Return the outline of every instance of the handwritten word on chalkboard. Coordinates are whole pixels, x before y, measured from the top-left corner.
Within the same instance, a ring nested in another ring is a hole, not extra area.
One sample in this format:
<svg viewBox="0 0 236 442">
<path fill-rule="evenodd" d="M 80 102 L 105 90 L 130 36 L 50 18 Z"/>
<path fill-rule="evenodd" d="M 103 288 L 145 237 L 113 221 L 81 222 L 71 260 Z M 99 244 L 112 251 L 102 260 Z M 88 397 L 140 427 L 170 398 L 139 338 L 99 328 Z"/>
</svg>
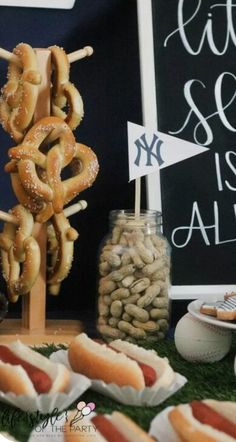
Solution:
<svg viewBox="0 0 236 442">
<path fill-rule="evenodd" d="M 208 153 L 193 158 L 163 171 L 161 176 L 164 231 L 170 242 L 172 248 L 173 276 L 173 284 L 236 284 L 236 123 L 236 4 L 231 0 L 219 2 L 207 0 L 153 0 L 154 40 L 157 95 L 158 130 L 209 148 Z"/>
</svg>

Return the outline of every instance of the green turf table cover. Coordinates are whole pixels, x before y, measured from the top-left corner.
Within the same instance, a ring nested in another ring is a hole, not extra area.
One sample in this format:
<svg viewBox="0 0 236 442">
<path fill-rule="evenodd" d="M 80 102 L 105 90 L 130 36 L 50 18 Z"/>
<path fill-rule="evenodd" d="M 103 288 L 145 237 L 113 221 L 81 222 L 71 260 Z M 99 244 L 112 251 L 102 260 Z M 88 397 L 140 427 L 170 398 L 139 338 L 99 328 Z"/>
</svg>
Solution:
<svg viewBox="0 0 236 442">
<path fill-rule="evenodd" d="M 145 348 L 152 348 L 156 350 L 160 356 L 167 356 L 174 370 L 185 376 L 188 380 L 187 384 L 179 391 L 160 405 L 155 407 L 138 407 L 122 405 L 100 394 L 90 390 L 86 391 L 79 399 L 87 403 L 92 402 L 96 403 L 96 412 L 109 413 L 115 410 L 122 411 L 134 420 L 147 431 L 148 431 L 151 420 L 161 411 L 168 406 L 191 401 L 195 399 L 212 398 L 220 400 L 229 400 L 236 401 L 236 378 L 234 372 L 234 360 L 236 353 L 236 339 L 233 339 L 232 347 L 229 354 L 221 361 L 209 364 L 187 362 L 177 353 L 173 339 L 167 339 L 157 343 L 151 347 L 145 344 Z M 35 413 L 26 413 L 4 404 L 0 402 L 0 431 L 6 431 L 13 436 L 20 442 L 26 442 L 33 428 L 38 425 L 43 418 Z M 48 357 L 52 352 L 65 347 L 61 346 L 52 346 L 50 345 L 36 350 Z M 70 409 L 75 408 L 77 402 L 71 405 Z"/>
</svg>

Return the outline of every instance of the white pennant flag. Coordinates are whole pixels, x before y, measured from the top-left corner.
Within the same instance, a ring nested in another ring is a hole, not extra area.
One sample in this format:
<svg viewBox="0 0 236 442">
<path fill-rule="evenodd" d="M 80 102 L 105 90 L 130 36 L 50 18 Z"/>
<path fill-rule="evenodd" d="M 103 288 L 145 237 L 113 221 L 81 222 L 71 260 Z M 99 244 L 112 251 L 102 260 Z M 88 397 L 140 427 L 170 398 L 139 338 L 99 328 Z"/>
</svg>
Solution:
<svg viewBox="0 0 236 442">
<path fill-rule="evenodd" d="M 182 161 L 186 159 L 209 150 L 208 148 L 181 139 L 143 126 L 128 122 L 128 137 L 129 159 L 129 181 L 154 172 L 159 169 L 163 168 Z"/>
</svg>

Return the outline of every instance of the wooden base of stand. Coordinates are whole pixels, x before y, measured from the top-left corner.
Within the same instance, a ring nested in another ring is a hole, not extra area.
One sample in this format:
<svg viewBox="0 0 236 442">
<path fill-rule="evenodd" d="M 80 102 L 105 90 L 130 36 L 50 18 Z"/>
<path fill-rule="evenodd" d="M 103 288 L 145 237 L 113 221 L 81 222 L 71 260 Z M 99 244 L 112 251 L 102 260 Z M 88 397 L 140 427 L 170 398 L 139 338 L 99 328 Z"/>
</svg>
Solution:
<svg viewBox="0 0 236 442">
<path fill-rule="evenodd" d="M 5 319 L 2 324 L 2 329 L 0 323 L 0 340 L 1 344 L 5 343 L 9 343 L 19 338 L 23 343 L 27 345 L 31 345 L 56 344 L 69 344 L 74 337 L 82 332 L 83 332 L 83 324 L 81 321 L 73 320 L 47 320 L 45 329 L 41 330 L 32 330 L 30 331 L 26 328 L 22 327 L 22 323 L 21 319 Z"/>
</svg>

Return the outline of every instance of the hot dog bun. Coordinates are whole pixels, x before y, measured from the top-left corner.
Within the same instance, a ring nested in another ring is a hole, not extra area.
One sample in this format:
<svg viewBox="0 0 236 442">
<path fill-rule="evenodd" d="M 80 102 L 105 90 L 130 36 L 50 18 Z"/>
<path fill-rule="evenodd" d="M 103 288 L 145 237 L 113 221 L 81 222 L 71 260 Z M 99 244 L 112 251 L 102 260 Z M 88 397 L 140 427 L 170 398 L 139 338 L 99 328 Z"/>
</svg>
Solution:
<svg viewBox="0 0 236 442">
<path fill-rule="evenodd" d="M 51 381 L 51 387 L 48 393 L 52 393 L 65 391 L 69 383 L 69 372 L 64 365 L 52 362 L 46 357 L 33 350 L 19 341 L 17 341 L 4 345 L 6 347 L 17 357 L 32 365 L 34 367 L 41 370 L 48 375 Z M 21 365 L 13 365 L 9 362 L 3 362 L 0 356 L 0 391 L 6 393 L 11 392 L 17 395 L 23 394 L 35 397 L 38 394 L 29 376 L 25 370 Z"/>
<path fill-rule="evenodd" d="M 174 373 L 168 362 L 165 358 L 159 358 L 155 352 L 151 350 L 146 350 L 134 344 L 119 340 L 112 341 L 107 348 L 106 344 L 101 344 L 92 340 L 84 332 L 75 338 L 71 343 L 68 350 L 68 358 L 71 366 L 74 371 L 83 374 L 91 379 L 97 379 L 102 380 L 107 383 L 114 383 L 120 386 L 130 386 L 138 390 L 143 390 L 145 387 L 144 375 L 142 370 L 136 361 L 129 358 L 129 356 L 153 368 L 156 374 L 157 379 L 152 387 L 155 388 L 159 387 L 160 385 L 167 386 L 171 384 L 174 378 Z"/>
<path fill-rule="evenodd" d="M 134 442 L 154 442 L 154 439 L 150 437 L 147 433 L 132 420 L 121 412 L 115 411 L 110 415 L 105 417 L 115 427 L 111 434 L 110 431 L 103 427 L 105 426 L 104 422 L 100 431 L 95 422 L 93 424 L 93 417 L 88 416 L 77 422 L 73 423 L 74 416 L 76 416 L 76 410 L 70 411 L 69 417 L 65 425 L 65 436 L 64 438 L 65 442 L 84 442 L 85 438 L 87 442 L 106 442 L 109 440 L 117 441 Z M 108 431 L 109 435 L 112 435 L 109 439 L 103 434 L 100 433 L 103 431 Z M 87 429 L 86 434 L 81 431 L 82 426 Z M 118 434 L 115 434 L 115 431 L 118 431 Z"/>
<path fill-rule="evenodd" d="M 205 419 L 205 423 L 203 423 L 197 419 L 194 415 L 191 403 L 189 404 L 182 404 L 175 407 L 170 411 L 168 417 L 171 424 L 178 436 L 181 442 L 236 442 L 236 403 L 227 401 L 218 401 L 209 399 L 202 401 L 195 401 L 195 407 L 205 405 L 210 408 L 208 414 L 208 410 L 204 410 Z M 225 434 L 230 429 L 230 434 Z"/>
<path fill-rule="evenodd" d="M 138 442 L 153 442 L 153 439 L 132 420 L 122 413 L 117 411 L 114 411 L 111 416 L 112 423 L 116 426 L 116 428 L 120 430 L 123 435 L 131 442 L 135 441 Z"/>
<path fill-rule="evenodd" d="M 175 375 L 173 370 L 169 364 L 167 358 L 160 358 L 154 350 L 147 350 L 134 344 L 125 341 L 119 340 L 112 341 L 109 345 L 116 350 L 123 352 L 126 355 L 135 359 L 138 361 L 148 365 L 156 371 L 157 375 L 157 379 L 152 388 L 158 388 L 161 386 L 167 388 L 173 382 Z"/>
</svg>

